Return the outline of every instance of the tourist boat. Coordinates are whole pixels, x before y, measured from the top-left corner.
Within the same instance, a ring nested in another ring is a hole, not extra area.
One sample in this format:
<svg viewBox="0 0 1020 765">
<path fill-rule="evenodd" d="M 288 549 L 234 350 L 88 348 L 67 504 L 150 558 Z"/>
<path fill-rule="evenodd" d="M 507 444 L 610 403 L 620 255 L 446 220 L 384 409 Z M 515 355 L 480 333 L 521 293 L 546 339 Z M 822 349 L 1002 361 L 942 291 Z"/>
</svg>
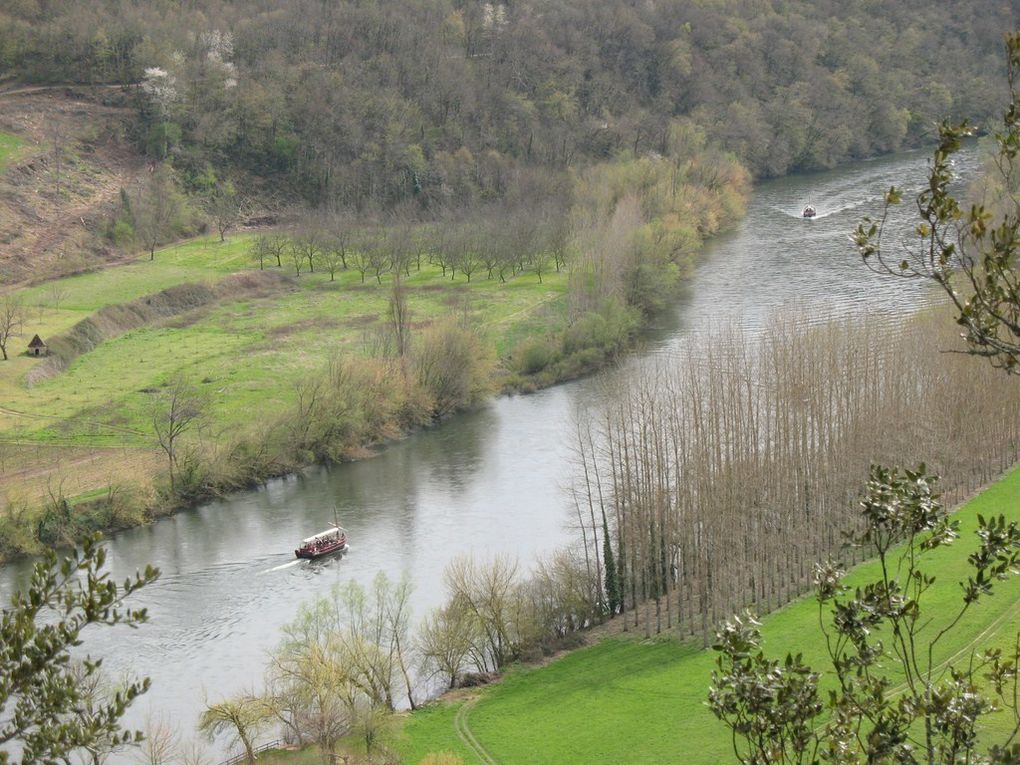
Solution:
<svg viewBox="0 0 1020 765">
<path fill-rule="evenodd" d="M 336 524 L 333 529 L 324 531 L 302 540 L 301 546 L 294 551 L 297 558 L 314 559 L 346 549 L 347 545 L 346 530 Z"/>
<path fill-rule="evenodd" d="M 816 215 L 816 211 L 814 207 L 809 205 L 810 206 L 805 207 L 802 214 L 802 218 L 814 218 Z"/>
</svg>

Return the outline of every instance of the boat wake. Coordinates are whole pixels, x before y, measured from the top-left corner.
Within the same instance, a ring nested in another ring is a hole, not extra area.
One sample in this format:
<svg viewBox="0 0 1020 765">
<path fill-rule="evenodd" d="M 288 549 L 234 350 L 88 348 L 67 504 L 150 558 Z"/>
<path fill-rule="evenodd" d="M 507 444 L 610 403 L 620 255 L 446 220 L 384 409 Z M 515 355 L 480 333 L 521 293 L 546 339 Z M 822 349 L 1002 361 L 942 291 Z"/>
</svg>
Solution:
<svg viewBox="0 0 1020 765">
<path fill-rule="evenodd" d="M 280 565 L 263 571 L 260 573 L 268 573 L 280 570 L 289 568 L 297 565 L 301 563 L 303 559 L 296 559 Z"/>
</svg>

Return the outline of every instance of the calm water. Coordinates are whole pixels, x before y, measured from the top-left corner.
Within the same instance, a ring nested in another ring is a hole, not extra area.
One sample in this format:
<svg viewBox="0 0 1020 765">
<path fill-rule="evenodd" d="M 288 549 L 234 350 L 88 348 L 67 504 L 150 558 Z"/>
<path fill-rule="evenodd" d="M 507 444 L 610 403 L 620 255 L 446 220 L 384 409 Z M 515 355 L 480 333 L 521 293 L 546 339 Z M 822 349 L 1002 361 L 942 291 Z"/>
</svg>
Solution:
<svg viewBox="0 0 1020 765">
<path fill-rule="evenodd" d="M 353 578 L 368 583 L 380 569 L 395 579 L 407 571 L 415 584 L 414 603 L 419 614 L 443 601 L 442 571 L 450 557 L 467 554 L 484 557 L 501 552 L 516 555 L 526 566 L 570 540 L 571 507 L 565 490 L 572 474 L 572 429 L 576 410 L 597 397 L 601 382 L 596 378 L 563 385 L 534 395 L 497 399 L 481 409 L 387 447 L 376 459 L 311 471 L 114 537 L 109 543 L 113 571 L 118 578 L 152 563 L 163 570 L 161 580 L 141 592 L 134 604 L 149 607 L 152 622 L 139 630 L 96 630 L 86 638 L 90 652 L 106 657 L 107 671 L 150 676 L 154 687 L 132 713 L 132 723 L 141 724 L 147 713 L 173 720 L 189 738 L 204 702 L 260 685 L 266 651 L 278 643 L 279 627 L 293 619 L 299 603 Z M 932 297 L 916 283 L 875 278 L 860 263 L 847 237 L 861 216 L 877 212 L 883 193 L 893 182 L 911 192 L 920 187 L 926 164 L 925 152 L 911 152 L 819 174 L 772 181 L 757 188 L 739 228 L 712 243 L 683 299 L 652 331 L 638 358 L 667 355 L 684 343 L 697 341 L 691 330 L 706 323 L 734 319 L 753 329 L 773 311 L 795 308 L 817 316 L 841 314 L 865 308 L 907 313 Z M 319 562 L 294 562 L 292 550 L 301 538 L 327 527 L 336 504 L 353 548 L 346 556 Z M 0 572 L 0 595 L 4 599 L 28 577 L 28 563 L 17 563 Z M 957 161 L 963 178 L 975 171 L 977 154 L 972 148 Z M 817 207 L 818 218 L 805 222 L 799 213 L 807 203 Z M 627 374 L 632 364 L 609 374 Z"/>
</svg>

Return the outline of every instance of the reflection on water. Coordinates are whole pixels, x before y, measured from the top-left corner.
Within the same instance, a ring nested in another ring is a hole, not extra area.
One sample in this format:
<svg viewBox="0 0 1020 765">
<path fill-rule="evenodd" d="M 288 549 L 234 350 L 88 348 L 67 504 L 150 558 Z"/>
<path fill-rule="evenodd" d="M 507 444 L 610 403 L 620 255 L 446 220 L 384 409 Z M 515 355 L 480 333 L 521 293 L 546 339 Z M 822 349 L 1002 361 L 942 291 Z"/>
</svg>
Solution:
<svg viewBox="0 0 1020 765">
<path fill-rule="evenodd" d="M 259 685 L 266 652 L 277 643 L 280 626 L 293 619 L 299 603 L 353 578 L 367 584 L 380 569 L 394 579 L 407 571 L 415 585 L 414 605 L 419 614 L 443 600 L 442 573 L 447 560 L 456 555 L 490 556 L 501 552 L 517 555 L 525 565 L 567 543 L 571 515 L 564 489 L 572 473 L 572 427 L 574 412 L 601 394 L 602 382 L 594 377 L 528 396 L 504 398 L 387 447 L 378 458 L 314 470 L 116 536 L 109 542 L 111 566 L 118 578 L 151 562 L 162 569 L 162 579 L 139 594 L 137 604 L 149 607 L 152 623 L 138 630 L 94 630 L 86 640 L 91 652 L 105 656 L 107 670 L 151 676 L 154 688 L 133 713 L 132 722 L 140 725 L 149 707 L 172 716 L 190 736 L 203 702 Z M 930 297 L 919 284 L 875 278 L 861 266 L 847 236 L 862 215 L 876 212 L 884 191 L 894 183 L 910 190 L 907 177 L 923 178 L 925 153 L 908 153 L 831 172 L 774 181 L 757 189 L 746 217 L 734 231 L 714 241 L 679 305 L 650 331 L 641 357 L 664 357 L 691 338 L 690 329 L 735 317 L 753 330 L 772 312 L 795 306 L 814 315 L 840 314 L 865 307 L 895 312 L 909 311 Z M 352 543 L 350 553 L 318 562 L 294 562 L 293 549 L 300 539 L 329 526 L 335 504 Z M 5 597 L 28 578 L 28 564 L 10 565 L 0 576 L 0 593 Z M 957 163 L 961 170 L 972 171 L 977 155 L 972 149 Z M 809 203 L 818 209 L 818 218 L 806 222 L 799 213 Z M 633 374 L 638 365 L 628 364 L 602 378 Z"/>
</svg>

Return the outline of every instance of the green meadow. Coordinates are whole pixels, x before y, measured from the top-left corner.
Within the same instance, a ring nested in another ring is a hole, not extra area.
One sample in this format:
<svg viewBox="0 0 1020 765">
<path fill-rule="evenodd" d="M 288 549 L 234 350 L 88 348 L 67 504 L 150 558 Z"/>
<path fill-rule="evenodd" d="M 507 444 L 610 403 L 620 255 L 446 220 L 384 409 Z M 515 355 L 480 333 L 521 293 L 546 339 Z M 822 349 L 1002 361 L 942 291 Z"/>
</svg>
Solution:
<svg viewBox="0 0 1020 765">
<path fill-rule="evenodd" d="M 0 173 L 4 170 L 10 162 L 18 157 L 22 148 L 25 144 L 24 140 L 14 135 L 6 133 L 0 132 Z"/>
<path fill-rule="evenodd" d="M 186 282 L 215 285 L 233 274 L 256 271 L 248 259 L 250 235 L 237 235 L 222 244 L 213 238 L 198 239 L 158 251 L 153 262 L 145 256 L 129 264 L 26 288 L 18 293 L 29 310 L 22 337 L 12 343 L 12 359 L 0 366 L 0 397 L 5 408 L 21 416 L 0 418 L 0 432 L 15 431 L 18 440 L 76 445 L 151 445 L 147 409 L 149 392 L 179 373 L 208 390 L 212 401 L 210 428 L 233 428 L 247 424 L 253 411 L 268 412 L 294 402 L 297 383 L 309 373 L 323 369 L 337 353 L 368 354 L 385 331 L 391 276 L 364 279 L 353 270 L 338 273 L 334 282 L 327 273 L 295 273 L 286 267 L 271 269 L 286 275 L 266 290 L 232 299 L 229 293 L 209 305 L 126 332 L 79 356 L 61 373 L 30 386 L 25 377 L 40 360 L 23 355 L 24 346 L 35 333 L 48 340 L 104 307 L 126 303 Z M 476 273 L 470 284 L 461 276 L 444 278 L 439 268 L 424 263 L 405 279 L 414 332 L 443 317 L 467 315 L 496 355 L 506 355 L 520 339 L 541 326 L 546 334 L 561 326 L 567 275 L 546 273 L 541 284 L 532 273 L 522 273 L 504 284 Z"/>
<path fill-rule="evenodd" d="M 494 762 L 561 765 L 682 762 L 686 765 L 713 765 L 734 761 L 728 729 L 715 719 L 705 703 L 715 658 L 713 652 L 669 637 L 646 640 L 636 637 L 608 638 L 591 647 L 575 651 L 545 667 L 512 669 L 502 682 L 479 692 L 472 701 L 439 701 L 409 716 L 397 748 L 406 763 L 416 765 L 429 752 L 450 751 L 470 763 L 486 763 L 465 740 L 473 738 Z M 958 513 L 962 533 L 956 544 L 926 554 L 926 569 L 938 579 L 922 608 L 936 618 L 926 634 L 934 634 L 959 607 L 961 591 L 958 582 L 968 575 L 967 555 L 976 547 L 976 515 L 1005 514 L 1010 520 L 1020 520 L 1020 470 L 1016 470 L 965 505 Z M 967 663 L 972 651 L 1012 646 L 1020 629 L 1020 577 L 995 585 L 995 595 L 977 604 L 938 648 L 935 663 Z M 808 596 L 764 618 L 764 649 L 774 657 L 800 652 L 817 671 L 826 669 L 825 646 L 819 631 L 817 602 Z M 858 566 L 846 579 L 850 585 L 877 579 L 879 568 L 875 561 Z M 1005 714 L 988 718 L 985 735 L 990 742 L 1011 723 Z"/>
</svg>

